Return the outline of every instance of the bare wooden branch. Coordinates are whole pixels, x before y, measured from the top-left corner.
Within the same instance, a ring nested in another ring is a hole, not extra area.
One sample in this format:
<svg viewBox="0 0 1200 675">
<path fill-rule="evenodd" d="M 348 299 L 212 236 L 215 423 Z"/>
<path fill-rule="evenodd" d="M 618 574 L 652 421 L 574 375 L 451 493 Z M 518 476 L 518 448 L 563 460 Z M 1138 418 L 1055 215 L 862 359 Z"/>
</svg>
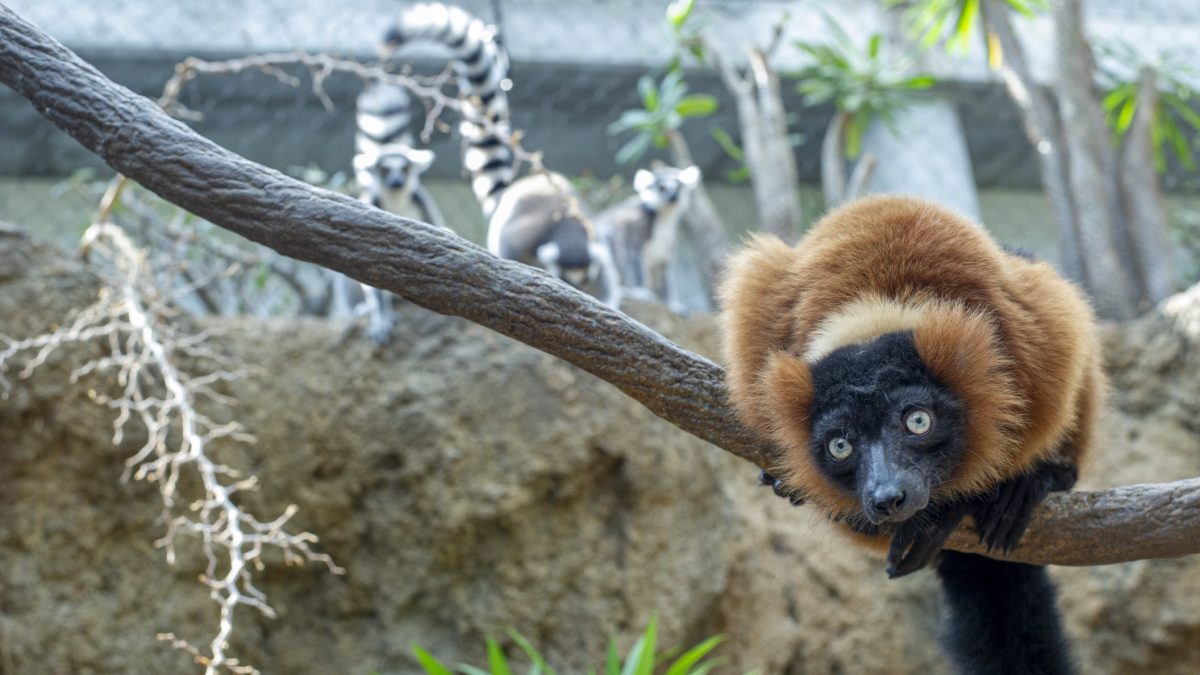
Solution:
<svg viewBox="0 0 1200 675">
<path fill-rule="evenodd" d="M 726 401 L 722 369 L 711 361 L 683 349 L 643 325 L 534 268 L 496 258 L 463 239 L 438 228 L 373 209 L 343 195 L 316 188 L 256 164 L 213 144 L 163 113 L 155 103 L 113 83 L 67 49 L 0 4 L 0 81 L 33 102 L 39 111 L 112 166 L 168 200 L 234 232 L 291 257 L 323 265 L 441 313 L 463 317 L 563 359 L 607 381 L 677 427 L 762 467 L 769 466 L 772 450 L 737 421 Z M 1025 562 L 1082 565 L 1200 553 L 1200 478 L 1166 485 L 1122 487 L 1102 492 L 1051 495 L 1021 544 L 1007 559 Z M 982 552 L 968 524 L 949 544 L 955 550 Z"/>
<path fill-rule="evenodd" d="M 1098 492 L 1077 492 L 1066 494 L 1053 494 L 1048 498 L 1016 549 L 1007 555 L 992 552 L 989 557 L 1026 563 L 1083 566 L 1109 564 L 1139 559 L 1180 557 L 1200 552 L 1200 477 L 1172 483 L 1134 485 Z M 972 528 L 960 528 L 947 543 L 947 548 L 970 552 L 982 552 Z"/>
<path fill-rule="evenodd" d="M 771 36 L 765 49 L 751 44 L 747 49 L 749 66 L 745 75 L 701 34 L 693 38 L 718 72 L 725 86 L 735 100 L 746 165 L 750 170 L 760 228 L 790 241 L 803 219 L 798 176 L 792 144 L 788 134 L 787 121 L 778 74 L 769 63 L 771 56 L 780 46 L 788 18 L 786 11 L 773 26 Z"/>
</svg>

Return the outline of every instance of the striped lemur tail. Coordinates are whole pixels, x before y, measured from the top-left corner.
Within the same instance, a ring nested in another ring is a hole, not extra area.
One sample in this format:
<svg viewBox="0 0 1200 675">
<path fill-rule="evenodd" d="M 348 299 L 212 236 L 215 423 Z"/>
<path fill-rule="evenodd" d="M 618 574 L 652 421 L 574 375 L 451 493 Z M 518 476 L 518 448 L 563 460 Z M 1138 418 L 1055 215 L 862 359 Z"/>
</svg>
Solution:
<svg viewBox="0 0 1200 675">
<path fill-rule="evenodd" d="M 385 49 L 394 49 L 416 42 L 431 42 L 442 45 L 454 54 L 452 61 L 464 107 L 460 130 L 464 139 L 463 165 L 471 174 L 472 186 L 488 224 L 488 248 L 496 256 L 541 267 L 571 285 L 616 306 L 620 297 L 620 286 L 609 248 L 597 239 L 594 228 L 567 178 L 552 172 L 539 172 L 515 179 L 516 157 L 508 104 L 508 61 L 496 30 L 462 9 L 438 3 L 422 3 L 404 11 L 397 24 L 384 35 Z"/>
<path fill-rule="evenodd" d="M 515 156 L 511 146 L 512 135 L 506 89 L 510 86 L 508 78 L 508 60 L 495 28 L 460 8 L 439 3 L 421 3 L 406 9 L 384 38 L 385 47 L 392 50 L 414 42 L 434 42 L 448 48 L 454 55 L 452 63 L 457 76 L 460 95 L 464 101 L 463 118 L 460 129 L 465 141 L 463 161 L 472 178 L 472 187 L 487 219 L 495 210 L 501 194 L 513 181 Z"/>
</svg>

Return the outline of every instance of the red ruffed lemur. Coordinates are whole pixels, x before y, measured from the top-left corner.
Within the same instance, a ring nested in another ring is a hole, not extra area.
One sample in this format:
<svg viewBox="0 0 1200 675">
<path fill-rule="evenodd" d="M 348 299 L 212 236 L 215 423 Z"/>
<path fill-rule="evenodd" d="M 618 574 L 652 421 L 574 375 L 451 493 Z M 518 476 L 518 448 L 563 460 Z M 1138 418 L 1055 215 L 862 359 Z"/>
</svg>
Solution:
<svg viewBox="0 0 1200 675">
<path fill-rule="evenodd" d="M 887 552 L 888 574 L 894 578 L 920 569 L 935 559 L 949 607 L 946 646 L 958 668 L 965 673 L 1064 673 L 1073 670 L 1055 604 L 1055 590 L 1044 569 L 940 549 L 951 531 L 968 515 L 990 550 L 1014 548 L 1047 491 L 1070 489 L 1091 443 L 1105 389 L 1095 318 L 1082 294 L 1048 265 L 1002 249 L 978 224 L 929 203 L 912 198 L 876 197 L 853 202 L 826 215 L 794 249 L 772 236 L 758 236 L 730 261 L 720 293 L 730 396 L 741 419 L 780 448 L 776 463 L 762 478 L 781 496 L 817 506 L 861 542 Z"/>
</svg>

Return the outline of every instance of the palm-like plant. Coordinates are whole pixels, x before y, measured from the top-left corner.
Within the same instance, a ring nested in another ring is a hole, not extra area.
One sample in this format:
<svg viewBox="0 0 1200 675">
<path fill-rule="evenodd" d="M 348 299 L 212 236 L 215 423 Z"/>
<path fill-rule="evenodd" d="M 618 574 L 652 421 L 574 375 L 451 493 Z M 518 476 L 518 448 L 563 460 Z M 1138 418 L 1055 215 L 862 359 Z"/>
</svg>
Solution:
<svg viewBox="0 0 1200 675">
<path fill-rule="evenodd" d="M 1151 62 L 1146 62 L 1128 43 L 1114 42 L 1103 46 L 1098 50 L 1101 55 L 1099 77 L 1102 88 L 1108 92 L 1103 101 L 1106 117 L 1118 142 L 1130 132 L 1138 107 L 1147 103 L 1141 99 L 1147 94 L 1141 85 L 1141 79 L 1148 71 L 1156 86 L 1150 90 L 1155 100 L 1149 103 L 1154 106 L 1150 127 L 1156 169 L 1161 173 L 1167 169 L 1166 154 L 1169 148 L 1183 166 L 1193 171 L 1197 168 L 1189 135 L 1200 132 L 1200 118 L 1193 106 L 1200 94 L 1192 83 L 1200 81 L 1200 74 L 1179 52 L 1167 51 Z"/>
<path fill-rule="evenodd" d="M 983 3 L 990 0 L 883 0 L 886 7 L 904 6 L 904 18 L 911 31 L 918 36 L 920 45 L 929 49 L 944 39 L 947 51 L 961 53 L 966 51 L 971 36 L 981 19 Z M 1029 17 L 1048 8 L 1048 0 L 1001 0 L 1003 4 L 1025 17 Z M 997 68 L 1001 60 L 1000 44 L 994 35 L 989 34 L 985 43 L 988 55 L 988 63 Z"/>
<path fill-rule="evenodd" d="M 841 27 L 833 20 L 825 18 L 834 41 L 827 43 L 813 43 L 799 42 L 795 45 L 813 58 L 812 63 L 795 74 L 799 81 L 797 88 L 809 106 L 833 102 L 843 119 L 834 122 L 842 128 L 841 146 L 847 158 L 857 158 L 861 150 L 862 137 L 873 120 L 878 119 L 891 127 L 895 113 L 920 101 L 920 92 L 933 86 L 937 80 L 929 74 L 910 74 L 915 62 L 910 58 L 885 55 L 882 49 L 882 35 L 876 34 L 871 36 L 865 49 L 859 48 Z"/>
<path fill-rule="evenodd" d="M 651 146 L 663 148 L 670 144 L 670 134 L 675 133 L 686 119 L 710 116 L 718 109 L 718 103 L 714 96 L 706 94 L 689 94 L 681 71 L 677 69 L 667 73 L 658 85 L 648 74 L 638 80 L 638 91 L 643 107 L 624 111 L 616 121 L 609 125 L 608 134 L 616 136 L 632 129 L 636 134 L 617 151 L 616 159 L 619 164 L 626 164 L 641 158 Z"/>
</svg>

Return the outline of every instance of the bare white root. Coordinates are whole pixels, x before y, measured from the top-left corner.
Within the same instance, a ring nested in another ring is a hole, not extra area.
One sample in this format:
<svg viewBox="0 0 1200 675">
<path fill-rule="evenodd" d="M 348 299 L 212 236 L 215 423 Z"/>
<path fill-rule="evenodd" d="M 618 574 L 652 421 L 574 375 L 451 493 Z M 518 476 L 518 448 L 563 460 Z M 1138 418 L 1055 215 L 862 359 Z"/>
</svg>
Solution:
<svg viewBox="0 0 1200 675">
<path fill-rule="evenodd" d="M 246 511 L 235 498 L 241 492 L 256 488 L 257 480 L 213 459 L 210 449 L 221 438 L 250 444 L 255 440 L 236 421 L 218 422 L 198 411 L 201 400 L 227 405 L 233 402 L 214 387 L 247 375 L 251 369 L 205 346 L 208 333 L 185 333 L 171 323 L 173 300 L 187 288 L 165 295 L 158 290 L 145 251 L 136 247 L 121 228 L 103 221 L 90 227 L 84 235 L 83 249 L 105 273 L 106 282 L 94 304 L 77 312 L 58 330 L 18 341 L 0 334 L 0 395 L 7 396 L 13 385 L 6 375 L 18 356 L 27 355 L 17 375 L 27 378 L 59 348 L 69 344 L 104 341 L 107 353 L 80 366 L 71 373 L 72 382 L 88 374 L 111 374 L 117 390 L 113 396 L 92 392 L 92 399 L 115 410 L 114 443 L 121 443 L 130 419 L 138 418 L 146 430 L 146 441 L 128 461 L 122 479 L 149 480 L 158 486 L 168 530 L 155 544 L 165 549 L 168 562 L 175 563 L 177 534 L 197 536 L 208 565 L 200 578 L 220 607 L 220 623 L 206 653 L 170 633 L 159 637 L 191 653 L 209 674 L 223 669 L 237 673 L 258 672 L 226 654 L 238 606 L 252 607 L 270 617 L 276 616 L 263 592 L 255 585 L 252 573 L 263 570 L 263 552 L 268 549 L 279 550 L 287 564 L 319 562 L 335 575 L 344 572 L 329 556 L 312 548 L 318 538 L 310 532 L 291 533 L 285 528 L 298 509 L 291 504 L 278 517 L 265 521 Z M 189 501 L 180 488 L 180 479 L 198 483 L 201 496 Z M 204 365 L 197 374 L 179 366 L 180 360 Z"/>
</svg>

